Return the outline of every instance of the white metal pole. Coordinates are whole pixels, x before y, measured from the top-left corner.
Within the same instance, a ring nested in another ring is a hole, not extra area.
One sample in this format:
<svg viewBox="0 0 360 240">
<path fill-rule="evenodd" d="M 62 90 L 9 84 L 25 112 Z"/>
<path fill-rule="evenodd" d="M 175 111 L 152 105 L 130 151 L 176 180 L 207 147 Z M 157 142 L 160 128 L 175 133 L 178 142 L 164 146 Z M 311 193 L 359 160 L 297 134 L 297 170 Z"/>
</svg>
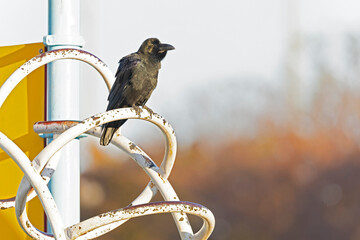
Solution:
<svg viewBox="0 0 360 240">
<path fill-rule="evenodd" d="M 64 120 L 68 119 L 73 120 L 79 119 L 79 67 L 78 62 L 71 60 L 61 60 L 49 64 L 47 68 L 47 120 Z M 78 140 L 72 140 L 58 155 L 60 161 L 59 165 L 50 183 L 50 187 L 57 205 L 62 216 L 65 227 L 79 222 L 80 218 L 80 169 L 79 144 Z M 48 0 L 48 35 L 44 37 L 44 42 L 50 50 L 62 48 L 81 48 L 84 42 L 80 34 L 80 0 Z"/>
</svg>

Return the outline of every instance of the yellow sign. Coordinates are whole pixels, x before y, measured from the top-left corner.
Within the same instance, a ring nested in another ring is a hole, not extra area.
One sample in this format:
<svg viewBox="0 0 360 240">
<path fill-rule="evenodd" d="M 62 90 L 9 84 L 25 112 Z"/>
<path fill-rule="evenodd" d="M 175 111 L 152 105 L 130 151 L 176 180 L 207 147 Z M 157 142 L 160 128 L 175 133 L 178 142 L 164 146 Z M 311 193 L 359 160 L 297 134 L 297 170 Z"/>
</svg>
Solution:
<svg viewBox="0 0 360 240">
<path fill-rule="evenodd" d="M 45 67 L 41 67 L 28 75 L 26 79 L 22 80 L 5 101 L 0 111 L 0 131 L 12 140 L 32 159 L 44 148 L 44 140 L 39 137 L 33 130 L 33 124 L 38 121 L 45 121 Z M 7 78 L 19 67 L 34 56 L 38 55 L 40 51 L 44 51 L 44 47 L 43 43 L 30 44 L 2 47 L 0 47 L 0 86 L 4 83 Z M 6 199 L 15 196 L 23 174 L 20 169 L 16 164 L 4 151 L 0 149 L 0 199 Z M 16 219 L 14 207 L 13 209 L 0 210 L 0 239 L 14 240 L 23 239 L 32 239 L 23 232 Z M 44 232 L 44 211 L 38 198 L 36 198 L 29 202 L 27 206 L 29 217 L 33 225 Z"/>
</svg>

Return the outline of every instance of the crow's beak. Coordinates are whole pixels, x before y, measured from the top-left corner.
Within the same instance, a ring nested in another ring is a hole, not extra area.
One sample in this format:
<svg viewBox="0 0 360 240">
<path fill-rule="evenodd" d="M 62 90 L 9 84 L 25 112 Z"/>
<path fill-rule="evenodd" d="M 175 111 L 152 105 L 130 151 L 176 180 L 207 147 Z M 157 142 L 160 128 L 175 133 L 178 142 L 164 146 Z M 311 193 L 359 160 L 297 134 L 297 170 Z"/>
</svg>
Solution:
<svg viewBox="0 0 360 240">
<path fill-rule="evenodd" d="M 158 50 L 159 48 L 159 53 L 161 53 L 165 51 L 173 50 L 176 48 L 169 44 L 160 44 Z"/>
</svg>

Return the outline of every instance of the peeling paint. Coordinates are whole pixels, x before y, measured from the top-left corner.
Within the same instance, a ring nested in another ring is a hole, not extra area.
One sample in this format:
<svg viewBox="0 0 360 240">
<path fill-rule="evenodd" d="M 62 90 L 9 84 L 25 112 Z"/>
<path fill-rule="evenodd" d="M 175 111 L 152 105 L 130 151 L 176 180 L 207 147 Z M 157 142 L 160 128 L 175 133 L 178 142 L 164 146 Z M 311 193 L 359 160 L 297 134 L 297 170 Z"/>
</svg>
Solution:
<svg viewBox="0 0 360 240">
<path fill-rule="evenodd" d="M 148 168 L 151 168 L 156 166 L 152 160 L 146 156 L 143 156 L 145 160 L 146 164 Z"/>
</svg>

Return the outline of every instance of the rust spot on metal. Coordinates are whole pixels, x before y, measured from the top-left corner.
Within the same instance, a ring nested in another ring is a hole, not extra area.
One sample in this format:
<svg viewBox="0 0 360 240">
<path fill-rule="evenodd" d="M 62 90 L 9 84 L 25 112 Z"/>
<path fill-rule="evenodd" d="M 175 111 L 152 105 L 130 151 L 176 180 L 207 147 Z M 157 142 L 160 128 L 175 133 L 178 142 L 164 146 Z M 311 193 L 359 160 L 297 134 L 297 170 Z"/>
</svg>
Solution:
<svg viewBox="0 0 360 240">
<path fill-rule="evenodd" d="M 184 218 L 182 217 L 178 220 L 180 221 L 184 221 Z"/>
<path fill-rule="evenodd" d="M 136 149 L 138 147 L 133 143 L 129 143 L 129 148 L 132 150 Z"/>
<path fill-rule="evenodd" d="M 171 205 L 185 205 L 184 207 L 198 211 L 199 210 L 205 210 L 206 212 L 206 208 L 203 206 L 199 204 L 191 202 L 183 201 L 166 201 L 164 202 L 154 202 L 132 206 L 125 207 L 124 210 L 137 210 L 137 208 L 144 207 L 148 207 L 148 208 L 152 207 L 154 208 L 153 211 L 157 211 L 163 209 L 164 211 L 163 207 Z M 184 215 L 184 211 L 182 210 L 180 210 L 181 215 Z"/>
<path fill-rule="evenodd" d="M 32 61 L 39 61 L 43 60 L 41 59 L 50 55 L 61 55 L 64 57 L 68 54 L 73 54 L 76 56 L 80 55 L 80 54 L 89 56 L 90 57 L 94 58 L 97 60 L 96 64 L 100 64 L 104 66 L 105 67 L 107 67 L 107 65 L 97 57 L 94 55 L 86 51 L 78 49 L 68 48 L 64 48 L 66 49 L 58 49 L 45 52 L 33 58 Z"/>
<path fill-rule="evenodd" d="M 66 120 L 60 121 L 62 120 L 59 120 L 55 121 L 40 121 L 35 123 L 35 125 L 42 125 L 46 126 L 51 125 L 58 125 L 69 126 L 69 127 L 77 124 L 81 122 L 77 121 Z"/>
<path fill-rule="evenodd" d="M 32 227 L 31 226 L 29 222 L 30 221 L 26 221 L 26 227 L 28 228 Z"/>
<path fill-rule="evenodd" d="M 169 147 L 168 152 L 169 150 L 169 156 L 172 156 L 173 154 L 173 145 L 171 141 L 169 143 Z"/>
<path fill-rule="evenodd" d="M 166 182 L 163 178 L 159 172 L 158 175 L 163 182 L 164 184 Z"/>
</svg>

